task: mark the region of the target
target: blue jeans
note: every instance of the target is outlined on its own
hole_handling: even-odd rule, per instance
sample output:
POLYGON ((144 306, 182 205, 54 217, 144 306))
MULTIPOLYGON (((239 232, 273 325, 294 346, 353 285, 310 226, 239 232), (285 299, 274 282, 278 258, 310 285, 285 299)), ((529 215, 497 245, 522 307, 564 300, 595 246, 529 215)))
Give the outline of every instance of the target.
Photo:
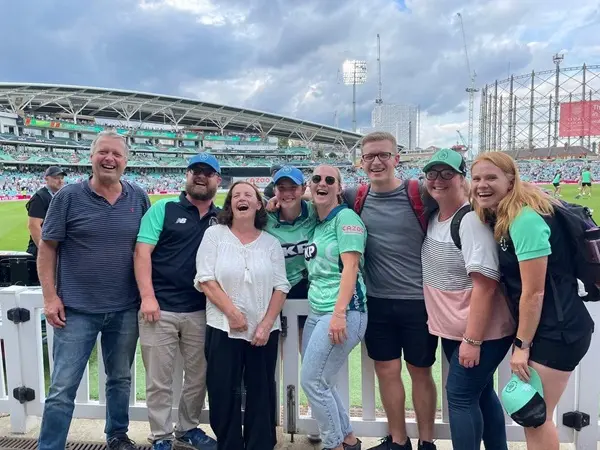
POLYGON ((501 339, 486 341, 481 345, 479 365, 472 368, 466 368, 460 365, 458 358, 461 341, 442 339, 442 347, 449 362, 449 370, 446 388, 448 402, 450 429, 453 448, 464 450, 479 450, 483 439, 486 450, 507 450, 507 445, 504 413, 499 399, 494 389, 493 375, 509 349, 513 341, 513 337, 509 336, 501 339))
POLYGON ((135 355, 138 336, 137 308, 113 313, 99 314, 90 314, 66 308, 66 325, 62 328, 55 328, 53 350, 54 367, 51 378, 51 385, 45 403, 38 445, 39 450, 64 450, 73 414, 75 397, 86 366, 96 342, 97 336, 101 333, 102 352, 106 375, 106 419, 105 432, 108 440, 113 437, 126 435, 129 423, 129 399, 131 387, 131 368, 135 355))
POLYGON ((324 448, 334 448, 340 445, 345 437, 352 432, 349 416, 337 391, 336 384, 338 374, 353 348, 360 343, 364 336, 367 324, 367 314, 356 311, 348 311, 346 315, 347 335, 345 342, 339 345, 333 345, 328 335, 330 321, 332 314, 326 314, 310 313, 305 324, 303 334, 303 358, 301 372, 301 386, 305 393, 312 411, 312 416, 317 421, 320 434, 324 448))

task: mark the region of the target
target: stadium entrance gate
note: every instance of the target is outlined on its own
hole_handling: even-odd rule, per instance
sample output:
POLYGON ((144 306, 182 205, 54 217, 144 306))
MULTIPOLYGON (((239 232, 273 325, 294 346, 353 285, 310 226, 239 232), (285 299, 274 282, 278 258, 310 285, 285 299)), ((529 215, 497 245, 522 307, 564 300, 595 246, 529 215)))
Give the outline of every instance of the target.
MULTIPOLYGON (((0 308, 2 313, 0 325, 0 338, 3 342, 3 356, 0 360, 0 374, 6 373, 6 380, 0 376, 0 413, 9 413, 13 433, 27 433, 30 418, 42 416, 48 374, 53 368, 51 353, 53 334, 50 326, 45 334, 42 325, 43 299, 39 288, 11 286, 0 290, 0 308), (45 371, 45 358, 49 364, 45 371)), ((599 427, 600 385, 597 381, 600 365, 597 356, 600 352, 600 339, 596 332, 589 352, 573 375, 553 419, 558 425, 560 440, 564 443, 574 443, 577 450, 596 450, 600 436, 599 427)), ((285 432, 293 436, 317 433, 316 423, 311 417, 300 390, 299 377, 300 366, 298 317, 308 314, 308 303, 304 300, 288 300, 284 306, 278 383, 283 394, 275 407, 282 410, 282 425, 285 432)), ((362 345, 359 358, 353 355, 350 364, 345 364, 338 381, 338 388, 345 404, 349 407, 353 428, 358 436, 379 437, 387 435, 387 422, 376 402, 376 379, 372 363, 362 345)), ((105 419, 105 377, 100 350, 96 364, 88 365, 77 394, 74 418, 105 419)), ((444 388, 448 363, 441 357, 441 379, 436 380, 441 398, 441 412, 435 426, 436 439, 449 439, 450 434, 444 388)), ((145 403, 137 398, 138 387, 135 363, 132 369, 132 387, 130 399, 130 420, 147 422, 147 411, 145 403)), ((510 441, 524 441, 523 429, 506 417, 507 434, 510 441)), ((176 366, 173 399, 179 398, 183 379, 183 368, 180 360, 176 366)), ((498 386, 502 388, 510 376, 507 356, 498 370, 498 386)), ((600 304, 589 304, 588 307, 596 323, 600 323, 600 304)), ((416 421, 408 418, 408 434, 417 437, 416 421)), ((202 417, 203 423, 208 423, 208 411, 204 410, 202 417)), ((143 392, 144 380, 140 377, 143 392)), ((97 351, 101 344, 97 341, 97 351)))

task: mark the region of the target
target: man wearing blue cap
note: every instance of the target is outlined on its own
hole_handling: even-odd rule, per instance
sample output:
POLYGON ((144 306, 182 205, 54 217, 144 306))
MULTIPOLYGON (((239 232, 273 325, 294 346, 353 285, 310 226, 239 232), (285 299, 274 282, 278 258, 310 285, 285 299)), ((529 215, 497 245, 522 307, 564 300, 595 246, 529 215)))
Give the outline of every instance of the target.
POLYGON ((135 255, 135 274, 141 297, 141 308, 139 318, 139 327, 143 361, 146 371, 147 405, 151 432, 149 438, 155 450, 171 450, 174 441, 183 446, 200 450, 217 450, 216 441, 208 436, 198 427, 206 395, 206 362, 204 352, 206 317, 205 312, 206 296, 194 288, 193 281, 196 269, 196 254, 206 230, 216 223, 216 217, 219 210, 213 202, 221 180, 221 171, 217 159, 209 153, 201 153, 190 159, 187 170, 185 190, 178 197, 163 199, 154 204, 143 217, 137 240, 135 255), (179 348, 183 357, 185 376, 174 429, 171 414, 173 407, 172 388, 175 357, 179 348))

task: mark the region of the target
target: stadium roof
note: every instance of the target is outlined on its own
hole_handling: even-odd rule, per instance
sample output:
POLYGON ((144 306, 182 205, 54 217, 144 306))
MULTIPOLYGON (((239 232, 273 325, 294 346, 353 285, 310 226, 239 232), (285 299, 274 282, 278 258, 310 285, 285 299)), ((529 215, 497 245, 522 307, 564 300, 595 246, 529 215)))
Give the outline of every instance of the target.
POLYGON ((217 104, 186 98, 131 91, 93 87, 62 85, 0 82, 0 107, 17 114, 51 115, 68 114, 73 118, 77 116, 88 116, 125 122, 129 121, 153 124, 177 126, 181 128, 192 127, 205 127, 209 129, 234 132, 264 133, 264 135, 301 140, 307 143, 315 142, 327 144, 338 144, 351 149, 357 146, 362 135, 354 132, 312 122, 260 111, 217 104))

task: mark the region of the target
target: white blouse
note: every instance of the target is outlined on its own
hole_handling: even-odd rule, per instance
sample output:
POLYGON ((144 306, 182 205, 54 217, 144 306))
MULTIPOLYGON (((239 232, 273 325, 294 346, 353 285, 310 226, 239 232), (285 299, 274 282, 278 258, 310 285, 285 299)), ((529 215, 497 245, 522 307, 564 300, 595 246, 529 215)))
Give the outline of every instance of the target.
MULTIPOLYGON (((292 287, 287 279, 283 249, 277 239, 264 231, 251 243, 243 245, 227 225, 214 225, 207 229, 197 253, 196 262, 197 272, 194 281, 195 288, 201 291, 200 283, 216 280, 236 307, 245 315, 249 327, 245 332, 231 331, 225 314, 207 298, 206 315, 207 325, 228 333, 228 337, 252 341, 257 327, 266 314, 274 290, 279 290, 287 294, 292 287)), ((281 325, 279 315, 270 331, 281 329, 281 325)))

